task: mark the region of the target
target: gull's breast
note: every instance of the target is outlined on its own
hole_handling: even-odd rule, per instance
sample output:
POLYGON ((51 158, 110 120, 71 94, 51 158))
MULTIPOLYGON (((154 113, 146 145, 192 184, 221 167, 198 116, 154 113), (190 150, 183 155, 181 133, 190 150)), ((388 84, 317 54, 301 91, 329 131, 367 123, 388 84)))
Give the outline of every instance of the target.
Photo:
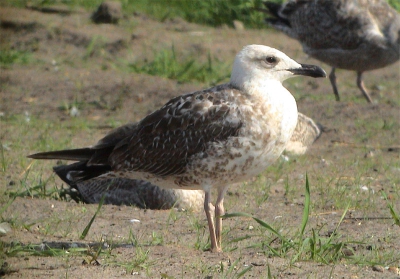
MULTIPOLYGON (((194 156, 192 162, 188 167, 188 173, 190 177, 185 175, 185 179, 192 183, 197 181, 201 184, 208 180, 215 186, 246 180, 258 174, 263 171, 279 157, 285 148, 287 143, 291 137, 297 123, 297 107, 294 99, 289 92, 286 97, 274 98, 266 100, 263 96, 256 100, 241 99, 237 100, 240 110, 243 116, 244 125, 240 130, 238 136, 230 138, 222 142, 213 142, 209 144, 207 149, 204 153, 194 156)), ((191 183, 184 183, 188 185, 191 183)))

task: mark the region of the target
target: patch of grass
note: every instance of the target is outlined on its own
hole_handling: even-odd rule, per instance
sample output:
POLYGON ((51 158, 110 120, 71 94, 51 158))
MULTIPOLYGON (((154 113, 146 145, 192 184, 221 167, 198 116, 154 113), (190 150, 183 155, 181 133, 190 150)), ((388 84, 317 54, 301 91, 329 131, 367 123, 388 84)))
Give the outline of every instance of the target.
POLYGON ((394 8, 399 12, 400 12, 400 2, 397 0, 387 0, 387 1, 389 4, 390 5, 394 8))
POLYGON ((6 146, 4 149, 4 157, 7 158, 8 153, 14 150, 17 150, 27 145, 24 139, 28 137, 28 134, 32 134, 32 130, 36 129, 42 133, 38 136, 39 140, 35 138, 29 137, 33 140, 29 141, 34 145, 29 148, 35 149, 39 149, 45 147, 53 140, 49 135, 50 130, 54 127, 54 124, 49 121, 37 121, 38 119, 32 117, 26 113, 24 114, 15 114, 6 116, 1 119, 2 125, 2 132, 9 135, 6 141, 3 142, 3 147, 6 146), (15 127, 18 127, 18 133, 15 133, 15 138, 13 133, 11 133, 11 129, 15 131, 15 127))
POLYGON ((83 59, 86 60, 91 57, 95 55, 95 53, 102 52, 100 51, 104 50, 105 43, 106 41, 104 37, 100 36, 94 36, 86 48, 85 55, 84 53, 83 59))
MULTIPOLYGON (((80 239, 84 239, 89 231, 97 215, 100 211, 105 199, 105 193, 104 193, 99 203, 96 211, 87 225, 82 233, 80 237, 80 239)), ((108 191, 108 188, 107 189, 108 191)))
MULTIPOLYGON (((357 150, 350 158, 343 158, 337 161, 333 159, 332 161, 326 160, 327 168, 318 168, 318 174, 315 178, 314 190, 318 197, 314 204, 314 208, 330 211, 335 210, 344 209, 349 204, 352 209, 362 211, 366 213, 373 211, 379 207, 379 198, 376 193, 379 189, 376 187, 377 181, 381 181, 381 176, 384 172, 387 180, 395 179, 391 168, 384 170, 381 166, 391 165, 392 162, 385 157, 377 155, 372 158, 362 158, 357 150)), ((388 182, 380 182, 385 184, 388 182)))
POLYGON ((261 242, 250 246, 249 248, 254 248, 264 250, 267 255, 288 258, 292 264, 299 261, 308 261, 310 260, 325 264, 335 263, 342 259, 346 258, 343 250, 356 242, 348 241, 344 242, 340 240, 339 228, 347 212, 346 209, 333 232, 328 236, 324 236, 320 233, 322 228, 318 229, 311 229, 311 235, 307 235, 305 232, 309 217, 311 202, 308 178, 306 175, 304 208, 302 222, 297 233, 292 236, 285 236, 265 222, 248 214, 242 213, 225 214, 224 218, 241 217, 250 217, 260 225, 262 229, 271 234, 271 237, 266 238, 263 232, 261 238, 265 238, 261 242))
POLYGON ((144 270, 148 275, 150 266, 153 264, 153 261, 149 261, 149 250, 144 250, 144 249, 140 247, 136 247, 134 257, 126 261, 122 261, 110 262, 108 264, 115 266, 123 267, 126 271, 129 274, 133 274, 134 271, 140 270, 144 270))
POLYGON ((78 131, 88 130, 88 120, 81 118, 70 118, 69 121, 55 123, 53 119, 45 120, 26 114, 14 114, 6 115, 0 118, 1 133, 8 136, 1 141, 0 152, 0 173, 4 173, 2 182, 4 186, 1 190, 2 198, 1 204, 6 205, 9 201, 19 197, 25 197, 45 199, 63 200, 70 201, 69 192, 58 182, 56 182, 55 177, 52 173, 51 166, 57 162, 53 161, 37 161, 26 158, 27 155, 37 151, 53 150, 67 148, 71 143, 71 137, 78 131))
MULTIPOLYGON (((207 1, 197 0, 174 0, 170 1, 156 0, 138 0, 134 1, 126 0, 121 0, 124 14, 132 14, 135 12, 139 12, 147 14, 158 20, 163 21, 174 18, 179 17, 191 22, 213 26, 219 26, 225 24, 233 27, 233 21, 238 20, 242 21, 246 27, 255 28, 265 28, 266 25, 263 22, 263 14, 259 12, 254 11, 253 7, 260 7, 263 0, 211 0, 207 1)), ((28 2, 35 6, 47 6, 61 4, 67 5, 72 9, 78 7, 82 7, 87 10, 93 11, 104 1, 100 0, 36 0, 32 1, 24 0, 20 0, 14 1, 6 0, 3 5, 21 7, 25 7, 28 2)))
MULTIPOLYGON (((220 26, 224 24, 231 26, 233 26, 233 21, 238 20, 242 21, 246 27, 257 28, 262 28, 266 26, 262 21, 263 17, 262 13, 257 12, 252 9, 255 7, 260 7, 262 2, 261 0, 212 0, 208 1, 196 0, 189 1, 183 0, 175 0, 166 2, 161 0, 155 0, 143 1, 135 1, 135 6, 131 7, 150 15, 162 21, 169 18, 180 17, 190 22, 214 26, 220 26)), ((130 4, 126 5, 129 10, 129 5, 130 4)))
POLYGON ((256 196, 256 200, 255 200, 258 206, 259 206, 267 201, 270 195, 270 189, 272 182, 269 180, 265 179, 265 177, 260 175, 259 175, 256 182, 258 186, 257 188, 259 189, 259 195, 256 196))
POLYGON ((220 271, 222 278, 242 278, 246 273, 250 271, 253 267, 252 265, 247 266, 240 270, 237 266, 240 264, 241 259, 239 258, 238 258, 226 268, 221 262, 220 269, 220 271))
MULTIPOLYGON (((125 14, 132 14, 135 12, 139 12, 147 14, 160 21, 180 17, 187 21, 216 27, 223 25, 233 26, 233 22, 236 20, 243 22, 247 28, 266 28, 266 24, 263 22, 264 14, 260 12, 255 11, 254 8, 263 7, 262 2, 265 0, 210 0, 206 1, 200 0, 174 0, 170 1, 158 0, 138 0, 134 1, 126 0, 121 0, 123 10, 125 14)), ((87 10, 93 11, 104 1, 100 0, 36 0, 32 1, 28 0, 6 0, 0 5, 23 7, 30 3, 36 6, 45 6, 63 4, 72 8, 81 7, 87 10)), ((400 3, 396 0, 387 0, 390 5, 400 12, 400 3)), ((284 0, 275 0, 274 2, 280 3, 285 2, 284 0)))
POLYGON ((197 81, 210 84, 212 85, 217 84, 229 77, 229 66, 225 63, 213 60, 210 54, 208 55, 208 59, 206 63, 201 63, 197 62, 196 58, 186 57, 179 59, 173 45, 171 49, 162 50, 154 54, 154 59, 150 62, 140 62, 129 65, 129 69, 133 72, 138 73, 143 73, 151 75, 164 77, 177 80, 179 82, 185 83, 183 82, 197 81))
MULTIPOLYGON (((28 152, 34 150, 52 150, 69 148, 68 147, 71 143, 71 137, 78 132, 79 132, 91 129, 90 123, 87 119, 78 117, 72 117, 68 119, 68 121, 56 123, 53 119, 44 119, 31 115, 27 112, 24 114, 16 114, 10 115, 1 119, 3 132, 9 135, 8 140, 3 142, 3 147, 5 144, 8 148, 4 150, 4 155, 7 161, 8 152, 12 151, 21 150, 28 152), (15 127, 18 127, 18 133, 14 133, 10 131, 15 131, 15 127), (58 133, 63 133, 63 137, 57 137, 58 133), (27 145, 27 138, 31 139, 30 140, 27 145)), ((84 105, 80 103, 74 102, 72 106, 84 107, 84 105)), ((24 157, 20 159, 25 163, 26 161, 24 157)), ((25 156, 29 154, 26 152, 25 156)))
POLYGON ((53 177, 51 176, 44 180, 40 177, 34 180, 26 180, 29 172, 29 170, 27 174, 23 179, 20 180, 21 187, 15 191, 6 192, 11 198, 22 197, 40 198, 44 199, 49 198, 58 200, 62 200, 60 193, 62 193, 62 189, 56 185, 53 187, 48 187, 49 181, 53 181, 53 177))
POLYGON ((3 266, 7 257, 35 256, 42 257, 49 257, 66 258, 67 262, 69 257, 74 257, 81 256, 83 260, 82 263, 86 264, 123 267, 130 274, 137 270, 145 270, 146 272, 153 262, 148 260, 149 256, 149 250, 145 250, 139 246, 134 248, 135 250, 135 256, 127 261, 116 260, 116 256, 113 250, 118 245, 104 245, 103 239, 102 241, 90 244, 77 242, 73 243, 67 242, 49 242, 37 244, 28 244, 26 245, 19 242, 6 243, 0 242, 0 270, 3 274, 7 274, 8 270, 6 265, 3 266))
POLYGON ((400 226, 400 216, 398 212, 397 211, 396 212, 393 204, 389 202, 388 198, 385 192, 382 192, 382 195, 383 197, 387 202, 388 207, 393 220, 395 225, 400 226))
POLYGON ((196 240, 194 246, 195 249, 203 251, 207 251, 211 246, 210 247, 211 244, 209 240, 209 236, 208 227, 205 227, 203 222, 196 217, 197 216, 191 215, 193 216, 189 216, 189 220, 192 227, 196 234, 196 240))
POLYGON ((150 245, 154 245, 152 246, 159 245, 163 245, 164 241, 164 239, 163 235, 162 235, 158 233, 153 231, 151 237, 150 245))
POLYGON ((18 197, 22 197, 39 198, 46 199, 48 198, 58 200, 65 200, 62 194, 64 190, 63 188, 54 183, 54 177, 55 176, 51 175, 46 178, 43 178, 43 174, 40 174, 33 178, 30 174, 31 167, 33 163, 30 163, 25 169, 19 176, 19 181, 14 181, 13 184, 17 186, 19 182, 19 187, 13 187, 13 189, 5 192, 5 194, 9 196, 9 198, 13 200, 18 197), (53 186, 49 187, 50 183, 53 186))
POLYGON ((77 245, 77 247, 66 247, 71 246, 70 244, 56 243, 29 244, 26 245, 18 242, 14 242, 8 245, 4 244, 5 254, 9 257, 14 257, 24 255, 28 256, 28 255, 32 256, 47 257, 55 257, 77 255, 81 254, 85 255, 89 255, 91 254, 90 250, 92 249, 89 247, 78 247, 82 245, 77 245))
POLYGON ((104 0, 31 0, 3 0, 0 6, 10 6, 23 8, 27 6, 28 3, 33 6, 38 6, 42 7, 54 5, 58 5, 63 4, 71 7, 82 7, 89 10, 93 9, 99 6, 103 1, 104 0))
POLYGON ((28 64, 31 60, 32 54, 24 51, 12 50, 0 50, 0 68, 7 68, 13 65, 14 64, 28 64))

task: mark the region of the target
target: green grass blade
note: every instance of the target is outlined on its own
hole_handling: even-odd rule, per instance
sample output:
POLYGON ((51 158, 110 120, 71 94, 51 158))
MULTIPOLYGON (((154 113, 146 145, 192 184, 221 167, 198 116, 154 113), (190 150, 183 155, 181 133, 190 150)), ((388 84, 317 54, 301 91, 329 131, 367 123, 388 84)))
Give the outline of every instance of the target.
POLYGON ((399 216, 394 210, 393 206, 390 204, 388 204, 389 209, 391 214, 394 221, 397 226, 400 226, 400 220, 399 216))
POLYGON ((343 221, 347 213, 350 206, 350 204, 347 204, 347 205, 337 225, 333 232, 330 236, 328 242, 329 243, 330 243, 332 239, 336 234, 339 228, 339 227, 343 221))
POLYGON ((310 193, 309 184, 308 175, 306 172, 306 182, 305 189, 306 187, 305 200, 302 221, 301 227, 301 231, 300 233, 301 237, 303 236, 306 226, 308 222, 309 217, 310 205, 310 193))
POLYGON ((400 226, 400 218, 399 216, 394 209, 393 205, 390 203, 389 202, 389 201, 385 192, 382 193, 382 194, 384 198, 387 202, 388 207, 391 215, 393 219, 395 224, 398 226, 400 226))
POLYGON ((104 193, 100 201, 97 209, 95 213, 88 224, 85 228, 80 237, 81 241, 82 240, 85 238, 91 227, 91 226, 100 210, 105 200, 105 193, 104 193))
POLYGON ((2 215, 5 211, 6 210, 7 210, 9 206, 13 203, 17 196, 16 195, 12 195, 14 196, 11 196, 9 200, 7 202, 0 210, 0 214, 1 218, 3 218, 2 215))
POLYGON ((246 273, 252 269, 254 267, 251 265, 249 266, 237 274, 236 278, 239 278, 245 275, 245 273, 246 273))
POLYGON ((249 214, 243 213, 229 213, 231 214, 226 214, 223 216, 222 216, 223 218, 240 217, 250 217, 262 226, 281 239, 281 240, 286 241, 284 237, 278 232, 265 222, 249 214))
POLYGON ((270 266, 268 263, 267 268, 267 272, 268 276, 267 274, 268 277, 266 278, 271 279, 273 279, 271 272, 270 266))
POLYGON ((4 150, 2 142, 0 142, 0 154, 1 164, 1 168, 2 172, 6 172, 7 167, 6 160, 4 154, 4 150))

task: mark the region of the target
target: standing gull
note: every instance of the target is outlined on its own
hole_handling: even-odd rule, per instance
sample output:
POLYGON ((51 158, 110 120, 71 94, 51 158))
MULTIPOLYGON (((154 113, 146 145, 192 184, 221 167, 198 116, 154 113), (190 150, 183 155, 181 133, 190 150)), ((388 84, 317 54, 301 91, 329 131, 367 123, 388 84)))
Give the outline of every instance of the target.
MULTIPOLYGON (((104 203, 118 205, 122 204, 135 206, 146 209, 169 209, 173 207, 193 210, 198 211, 202 206, 204 199, 204 191, 200 190, 164 189, 143 180, 121 178, 99 179, 94 179, 76 182, 68 178, 69 171, 79 167, 75 164, 82 164, 82 161, 68 166, 62 165, 53 167, 54 172, 65 182, 71 187, 67 191, 74 200, 92 204, 100 202, 104 194, 104 203)), ((291 138, 286 145, 285 151, 291 154, 300 155, 305 153, 314 141, 318 139, 321 133, 321 126, 317 124, 310 118, 299 112, 297 124, 291 138)), ((138 124, 130 124, 131 129, 138 124)))
POLYGON ((172 99, 159 109, 150 114, 136 124, 128 124, 112 131, 92 147, 40 153, 28 156, 37 159, 61 159, 78 161, 75 166, 68 171, 67 178, 76 182, 94 179, 107 179, 115 177, 144 180, 165 188, 175 188, 205 191, 204 207, 210 232, 211 250, 215 252, 221 252, 222 216, 224 212, 223 201, 228 185, 246 180, 260 173, 280 156, 290 138, 297 123, 297 106, 294 98, 282 85, 282 81, 296 75, 302 75, 314 77, 326 77, 325 72, 321 68, 311 65, 299 64, 278 50, 266 46, 250 45, 243 48, 236 57, 229 82, 201 91, 189 93, 172 99), (215 208, 211 202, 211 188, 216 188, 218 193, 215 208), (211 214, 215 210, 215 220, 211 214))
POLYGON ((336 100, 340 100, 339 94, 336 83, 335 68, 357 71, 357 85, 368 102, 373 102, 363 83, 362 76, 363 72, 381 68, 396 62, 400 56, 400 15, 384 0, 333 0, 327 1, 305 0, 292 0, 281 5, 268 1, 264 3, 268 10, 263 10, 272 16, 265 20, 276 29, 297 40, 302 44, 304 52, 317 59, 332 66, 332 70, 329 76, 332 85, 336 100))

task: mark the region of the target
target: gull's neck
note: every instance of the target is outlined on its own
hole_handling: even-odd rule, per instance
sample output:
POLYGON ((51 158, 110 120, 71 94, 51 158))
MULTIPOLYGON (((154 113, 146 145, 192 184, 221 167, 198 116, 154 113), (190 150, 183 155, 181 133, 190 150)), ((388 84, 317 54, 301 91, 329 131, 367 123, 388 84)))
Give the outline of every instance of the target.
POLYGON ((242 95, 252 96, 263 95, 264 98, 268 98, 269 95, 279 95, 274 92, 283 91, 283 94, 290 94, 282 85, 281 81, 273 78, 269 75, 264 73, 264 75, 258 74, 249 75, 242 73, 238 73, 233 70, 230 82, 234 87, 242 91, 242 95))

